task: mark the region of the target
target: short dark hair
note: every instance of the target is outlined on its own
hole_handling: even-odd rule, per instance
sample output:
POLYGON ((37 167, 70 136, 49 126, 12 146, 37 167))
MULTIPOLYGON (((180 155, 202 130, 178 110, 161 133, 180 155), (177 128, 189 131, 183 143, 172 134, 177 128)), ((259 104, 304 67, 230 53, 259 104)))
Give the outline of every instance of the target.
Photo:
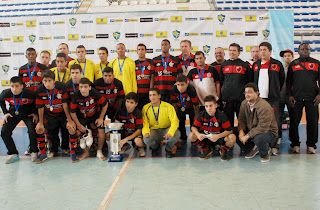
POLYGON ((65 61, 67 61, 67 58, 65 54, 63 53, 58 53, 56 57, 58 57, 56 58, 60 57, 64 58, 65 61))
POLYGON ((257 92, 259 91, 258 87, 256 83, 251 83, 253 82, 247 84, 243 87, 246 89, 247 88, 253 88, 254 91, 257 92))
POLYGON ((42 73, 42 79, 46 78, 50 78, 54 80, 55 80, 55 73, 52 71, 48 69, 46 71, 45 69, 42 73))
POLYGON ((240 45, 236 43, 232 43, 229 45, 229 49, 231 46, 236 47, 237 47, 239 53, 240 51, 240 45))
POLYGON ((40 54, 45 53, 49 54, 49 56, 51 56, 50 52, 46 50, 43 50, 43 52, 42 50, 40 54))
POLYGON ((79 84, 88 84, 90 86, 93 84, 91 82, 88 78, 84 77, 80 79, 79 84))
POLYGON ((141 43, 137 45, 137 48, 140 46, 146 47, 144 48, 147 49, 145 44, 141 43))
POLYGON ((186 42, 188 42, 191 48, 192 45, 190 40, 182 40, 180 43, 181 46, 181 43, 186 42))
POLYGON ((299 50, 302 45, 307 45, 309 47, 311 46, 307 43, 301 43, 298 48, 299 50))
POLYGON ((267 47, 269 51, 272 51, 272 47, 270 43, 268 42, 262 42, 261 44, 260 42, 259 49, 262 45, 263 46, 267 47))
POLYGON ((69 48, 68 44, 64 43, 60 43, 59 46, 64 45, 68 46, 66 47, 69 48))
POLYGON ((81 65, 77 64, 73 64, 72 66, 71 64, 70 71, 75 69, 79 69, 81 74, 82 70, 81 65))
POLYGON ((81 48, 85 49, 84 45, 78 45, 76 48, 76 49, 81 48))
POLYGON ((113 75, 113 68, 112 68, 108 66, 106 66, 103 71, 103 73, 112 73, 113 75))
POLYGON ((154 91, 156 91, 159 96, 161 94, 159 89, 155 87, 153 87, 149 89, 149 92, 154 91))
POLYGON ((167 39, 163 39, 162 42, 164 42, 164 41, 169 43, 169 45, 171 45, 170 41, 167 39))
POLYGON ((128 93, 125 97, 125 100, 134 100, 136 104, 137 102, 138 104, 139 99, 138 94, 134 92, 132 92, 128 93))
POLYGON ((188 83, 188 81, 187 76, 183 75, 179 75, 181 76, 178 76, 176 81, 179 82, 183 82, 188 83))
POLYGON ((204 103, 207 102, 212 102, 217 103, 216 98, 212 95, 207 95, 204 99, 204 103))
POLYGON ((10 79, 10 83, 19 83, 21 86, 23 83, 23 81, 21 77, 15 76, 10 79))
POLYGON ((36 51, 35 49, 30 47, 31 48, 27 48, 26 52, 31 51, 37 52, 36 51))
POLYGON ((205 57, 204 53, 202 51, 198 51, 195 53, 195 57, 197 55, 201 55, 201 54, 205 57))
POLYGON ((106 51, 107 55, 108 53, 108 49, 105 47, 100 47, 99 50, 103 50, 106 51))

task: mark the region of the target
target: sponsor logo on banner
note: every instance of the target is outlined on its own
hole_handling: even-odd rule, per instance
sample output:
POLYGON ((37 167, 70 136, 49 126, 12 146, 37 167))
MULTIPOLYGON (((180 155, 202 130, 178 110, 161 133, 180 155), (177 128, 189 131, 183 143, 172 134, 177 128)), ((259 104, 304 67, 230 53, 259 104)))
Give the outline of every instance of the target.
POLYGON ((209 53, 211 48, 212 47, 208 45, 204 45, 203 47, 203 51, 207 56, 209 53))
POLYGON ((230 18, 231 21, 242 21, 242 18, 232 18, 234 17, 230 18))
POLYGON ((0 57, 11 57, 11 53, 9 52, 2 52, 4 53, 0 53, 0 57))
POLYGON ((177 30, 176 30, 172 31, 172 33, 173 37, 177 40, 180 36, 180 34, 181 32, 177 30))
POLYGON ((51 22, 40 22, 39 25, 51 25, 51 22))
POLYGON ((256 16, 254 15, 246 15, 245 17, 245 21, 248 22, 256 22, 257 20, 256 16))
POLYGON ((254 46, 246 46, 246 52, 251 52, 251 48, 254 46))
POLYGON ((199 19, 197 18, 185 18, 185 21, 197 21, 199 19))
MULTIPOLYGON (((54 20, 53 25, 61 25, 65 24, 65 21, 55 21, 54 20)), ((70 20, 69 21, 70 23, 70 20)))
POLYGON ((220 22, 220 25, 223 25, 224 20, 225 22, 225 17, 227 17, 223 14, 219 14, 217 17, 219 22, 220 22))
POLYGON ((81 21, 82 24, 89 24, 93 23, 93 20, 88 20, 84 21, 81 21))
POLYGON ((79 34, 68 34, 68 40, 72 41, 79 40, 79 34))
POLYGON ((166 18, 155 18, 155 21, 168 21, 170 19, 166 18))
POLYGON ((170 48, 170 52, 181 52, 181 49, 180 48, 174 49, 176 48, 170 48))
POLYGON ((146 49, 147 53, 153 53, 153 49, 146 49))
POLYGON ((23 42, 23 36, 14 36, 13 38, 13 42, 23 42))
POLYGON ((34 43, 36 39, 36 35, 32 34, 30 36, 29 34, 29 39, 30 43, 34 43))
POLYGON ((10 81, 8 80, 2 80, 1 83, 3 87, 5 87, 10 86, 10 81))
POLYGON ((138 33, 126 33, 125 36, 125 38, 138 38, 138 33))
POLYGON ((259 17, 259 20, 269 20, 269 19, 268 15, 267 17, 259 17))
POLYGON ((140 22, 153 22, 153 18, 140 18, 140 22))
POLYGON ((112 23, 123 22, 123 19, 110 19, 111 24, 112 23))
POLYGON ((96 37, 93 35, 81 35, 81 39, 92 39, 96 37))
POLYGON ((55 36, 52 38, 56 40, 57 39, 65 39, 65 36, 55 36))
POLYGON ((89 54, 94 54, 94 50, 86 50, 86 53, 89 54))
POLYGON ((185 36, 198 36, 200 34, 196 33, 185 33, 185 36))
POLYGON ((182 16, 171 16, 171 22, 182 22, 182 16))
POLYGON ((162 52, 161 49, 156 49, 156 52, 162 52))
POLYGON ((24 26, 24 23, 11 23, 11 26, 24 26))
POLYGON ((116 32, 113 32, 113 38, 117 41, 118 41, 121 35, 122 34, 118 31, 114 31, 116 32))
POLYGON ((245 34, 245 36, 258 36, 258 32, 256 31, 246 31, 245 34))
POLYGON ((156 38, 167 38, 167 32, 165 31, 161 31, 163 32, 156 32, 156 38))
POLYGON ((196 52, 198 51, 198 47, 194 46, 193 45, 191 52, 195 53, 196 52))
POLYGON ((26 26, 29 27, 36 27, 36 21, 26 21, 26 26))
POLYGON ((77 19, 75 18, 70 18, 69 21, 70 26, 75 27, 76 23, 77 23, 77 19))
POLYGON ((213 20, 213 17, 200 17, 200 20, 203 20, 201 21, 206 20, 213 20))
POLYGON ((139 22, 139 20, 137 19, 125 19, 125 22, 139 22))
POLYGON ((10 23, 0 23, 0 27, 10 27, 10 23))
POLYGON ((230 32, 230 36, 242 36, 245 34, 242 32, 230 32))
POLYGON ((109 19, 105 18, 96 18, 96 24, 107 24, 108 21, 107 20, 109 19))
POLYGON ((265 39, 269 39, 268 38, 270 34, 270 30, 266 29, 262 31, 262 33, 265 39))
POLYGON ((213 36, 213 33, 200 33, 201 36, 213 36))
POLYGON ((11 41, 11 38, 0 38, 0 41, 11 41))
POLYGON ((9 69, 9 65, 2 65, 2 69, 5 74, 7 74, 10 68, 9 69))
POLYGON ((135 49, 128 49, 127 52, 130 53, 137 52, 137 50, 135 49))
POLYGON ((153 34, 140 34, 140 37, 153 37, 155 35, 153 34))
POLYGON ((115 50, 110 50, 110 53, 115 53, 115 50))
POLYGON ((16 53, 12 53, 12 55, 24 55, 24 52, 18 52, 16 53))
POLYGON ((15 71, 19 70, 19 67, 13 67, 14 72, 15 71))
POLYGON ((105 39, 109 38, 109 34, 96 34, 96 39, 105 39))
POLYGON ((52 37, 39 37, 39 40, 52 40, 52 37))
POLYGON ((227 37, 227 31, 216 31, 216 37, 227 37))

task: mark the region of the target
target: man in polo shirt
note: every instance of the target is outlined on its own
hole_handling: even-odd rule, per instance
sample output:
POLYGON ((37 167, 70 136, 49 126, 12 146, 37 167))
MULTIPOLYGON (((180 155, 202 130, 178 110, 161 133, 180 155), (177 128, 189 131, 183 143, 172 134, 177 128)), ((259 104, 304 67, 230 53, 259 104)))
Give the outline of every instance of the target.
POLYGON ((217 47, 215 50, 215 57, 216 61, 211 64, 211 66, 215 67, 215 68, 219 74, 221 66, 221 65, 225 60, 225 53, 223 48, 221 47, 217 47))
POLYGON ((194 68, 196 65, 194 58, 194 56, 191 52, 192 49, 191 42, 190 40, 182 40, 180 43, 180 48, 182 53, 178 56, 181 62, 181 66, 183 71, 183 75, 187 76, 190 70, 194 68))
MULTIPOLYGON (((64 53, 66 55, 67 61, 66 67, 68 67, 69 62, 73 60, 74 60, 74 59, 68 56, 69 52, 69 48, 67 44, 65 43, 61 43, 59 46, 59 53, 64 53)), ((53 60, 50 66, 52 68, 56 67, 56 60, 53 60)))

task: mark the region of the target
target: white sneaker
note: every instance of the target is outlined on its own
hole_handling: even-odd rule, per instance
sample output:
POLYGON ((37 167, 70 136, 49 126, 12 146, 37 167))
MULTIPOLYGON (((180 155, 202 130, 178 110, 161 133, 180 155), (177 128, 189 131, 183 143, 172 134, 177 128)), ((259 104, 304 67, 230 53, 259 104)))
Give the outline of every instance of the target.
POLYGON ((278 149, 276 148, 272 148, 271 151, 272 155, 277 156, 278 154, 278 149))
POLYGON ((314 147, 307 147, 307 154, 315 154, 316 152, 314 147))
POLYGON ((53 152, 49 152, 47 155, 48 160, 49 158, 53 158, 54 157, 54 153, 53 152))
POLYGON ((83 149, 87 148, 86 147, 86 140, 84 138, 80 138, 79 142, 80 140, 80 147, 83 149))
POLYGON ((139 156, 141 157, 145 157, 146 153, 145 155, 145 150, 142 146, 140 149, 139 147, 139 156))
POLYGON ((38 157, 38 153, 34 152, 32 152, 31 155, 31 161, 34 162, 36 161, 38 157))
POLYGON ((267 156, 263 158, 261 158, 261 162, 264 163, 266 163, 270 161, 271 149, 269 149, 267 156))
POLYGON ((19 158, 18 154, 11 154, 13 155, 8 155, 8 157, 5 162, 7 164, 13 163, 14 162, 18 160, 19 160, 19 158))

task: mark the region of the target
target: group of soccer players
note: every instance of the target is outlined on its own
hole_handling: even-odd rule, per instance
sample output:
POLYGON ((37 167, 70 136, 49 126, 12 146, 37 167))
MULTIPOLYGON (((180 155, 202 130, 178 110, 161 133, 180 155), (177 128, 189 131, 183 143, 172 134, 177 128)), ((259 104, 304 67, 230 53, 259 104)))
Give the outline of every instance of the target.
MULTIPOLYGON (((245 85, 251 82, 256 83, 266 99, 276 111, 279 106, 276 99, 280 97, 280 91, 285 82, 285 72, 281 62, 270 58, 272 49, 270 43, 262 42, 259 47, 262 57, 269 55, 270 62, 262 62, 263 58, 251 64, 240 59, 240 46, 233 42, 229 47, 229 60, 224 60, 224 50, 220 47, 215 48, 216 62, 210 65, 206 64, 206 58, 204 52, 191 53, 192 46, 190 40, 183 40, 180 44, 182 54, 176 57, 170 54, 170 41, 166 39, 161 42, 162 54, 152 59, 146 58, 147 50, 145 44, 138 44, 137 49, 138 59, 134 61, 125 55, 127 49, 123 43, 116 44, 117 57, 108 63, 108 50, 104 47, 99 48, 100 63, 96 64, 86 58, 86 51, 84 45, 79 45, 76 49, 77 60, 69 57, 69 46, 65 43, 61 43, 55 60, 50 65, 50 52, 42 51, 40 55, 41 64, 36 61, 37 53, 35 49, 29 47, 26 51, 27 64, 20 67, 18 75, 10 79, 10 88, 2 91, 0 95, 0 104, 4 114, 4 122, 1 132, 2 138, 8 150, 7 164, 20 159, 11 133, 22 119, 27 126, 30 142, 28 152, 33 162, 40 163, 57 155, 59 146, 64 154, 70 154, 71 162, 78 162, 93 154, 102 161, 106 160, 105 154, 109 150, 106 140, 110 140, 110 134, 105 132, 105 115, 113 122, 123 122, 119 144, 122 154, 132 146, 138 150, 141 157, 145 156, 145 147, 150 146, 153 156, 157 155, 161 144, 166 144, 166 157, 172 157, 178 148, 187 141, 186 126, 186 117, 189 116, 192 131, 189 136, 192 143, 199 146, 201 153, 200 158, 207 159, 213 149, 220 150, 221 160, 226 160, 228 152, 238 140, 241 148, 246 148, 237 137, 234 129, 234 112, 238 116, 241 103, 244 99, 245 85), (90 145, 81 140, 84 135, 92 135, 94 141, 90 145), (80 156, 79 146, 84 150, 80 156), (9 109, 5 105, 9 102, 9 109)), ((271 147, 278 150, 280 142, 276 141, 271 147)), ((277 119, 279 127, 281 122, 277 119)))

